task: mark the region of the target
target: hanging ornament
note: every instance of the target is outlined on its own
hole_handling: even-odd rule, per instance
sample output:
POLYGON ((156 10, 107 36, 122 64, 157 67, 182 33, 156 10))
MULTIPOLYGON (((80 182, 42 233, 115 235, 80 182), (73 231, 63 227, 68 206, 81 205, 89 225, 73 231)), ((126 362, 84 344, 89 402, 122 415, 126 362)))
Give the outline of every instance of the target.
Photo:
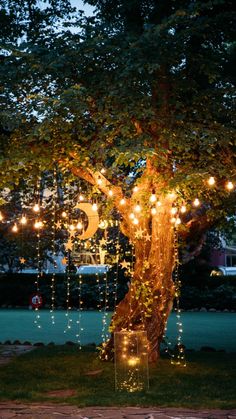
POLYGON ((88 220, 88 225, 85 231, 78 236, 77 237, 81 240, 85 240, 92 237, 96 232, 99 226, 99 216, 97 211, 98 210, 94 208, 94 204, 92 205, 89 203, 79 203, 73 208, 78 209, 79 209, 84 212, 87 216, 88 220))

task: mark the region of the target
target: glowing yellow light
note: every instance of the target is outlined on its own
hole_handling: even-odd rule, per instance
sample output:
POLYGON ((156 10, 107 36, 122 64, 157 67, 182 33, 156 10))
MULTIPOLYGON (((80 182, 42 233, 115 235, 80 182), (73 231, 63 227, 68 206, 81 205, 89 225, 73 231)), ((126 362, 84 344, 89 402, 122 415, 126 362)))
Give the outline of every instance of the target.
POLYGON ((0 213, 0 221, 3 221, 4 218, 1 212, 0 213))
POLYGON ((154 215, 158 212, 157 211, 155 207, 152 207, 151 210, 151 214, 154 215))
POLYGON ((159 201, 155 204, 160 207, 161 206, 161 202, 159 201))
POLYGON ((181 214, 182 213, 185 213, 187 209, 185 205, 182 205, 180 209, 181 214))
POLYGON ((34 226, 37 230, 38 229, 42 228, 43 224, 42 221, 39 220, 35 222, 34 226))
POLYGON ((14 232, 17 232, 18 230, 18 228, 16 224, 14 224, 12 228, 13 233, 14 232))
POLYGON ((135 366, 139 364, 140 362, 140 358, 138 357, 133 357, 135 356, 128 358, 127 362, 129 366, 135 366))
POLYGON ((109 196, 113 196, 113 191, 111 190, 109 190, 108 193, 109 196))
POLYGON ((67 216, 67 214, 64 210, 61 215, 62 215, 63 218, 66 218, 67 216))
POLYGON ((98 207, 96 203, 95 202, 92 206, 92 210, 95 211, 97 211, 98 207))
POLYGON ((102 183, 102 179, 100 178, 98 178, 97 183, 99 185, 103 184, 102 183))
POLYGON ((193 205, 196 207, 198 207, 200 204, 200 202, 198 198, 197 198, 193 201, 193 205))
POLYGON ((126 201, 123 197, 120 201, 120 205, 125 205, 126 201))
POLYGON ((226 188, 229 190, 232 190, 234 188, 234 184, 230 181, 229 180, 226 184, 226 188))
POLYGON ((212 175, 208 180, 209 181, 207 181, 210 186, 213 186, 215 183, 215 179, 212 175))
POLYGON ((152 193, 149 200, 150 200, 151 204, 152 203, 156 202, 156 198, 157 200, 155 193, 152 193))
POLYGON ((172 210, 170 211, 172 215, 175 215, 177 213, 177 209, 178 208, 174 207, 170 209, 172 210))
POLYGON ((178 218, 176 220, 176 225, 177 225, 181 224, 181 220, 182 219, 178 218))
POLYGON ((79 197, 79 201, 83 201, 84 199, 83 195, 80 194, 79 197))
POLYGON ((83 225, 80 221, 76 224, 78 225, 76 226, 78 230, 82 230, 83 229, 83 225))
POLYGON ((171 223, 175 223, 176 222, 176 218, 174 217, 171 218, 171 223))
POLYGON ((35 212, 39 212, 40 209, 39 204, 35 204, 33 208, 34 213, 35 212))
POLYGON ((136 218, 133 219, 133 224, 135 224, 135 225, 139 224, 139 220, 136 218))
POLYGON ((137 204, 134 209, 134 211, 139 213, 140 211, 141 213, 141 206, 138 204, 137 204))
POLYGON ((24 225, 27 223, 27 218, 24 216, 22 216, 20 220, 20 222, 23 226, 24 225))
POLYGON ((130 213, 129 216, 130 219, 134 219, 135 217, 136 216, 132 213, 130 213))
POLYGON ((103 169, 102 167, 101 172, 103 175, 106 171, 106 169, 104 168, 103 169))
POLYGON ((75 230, 75 226, 71 224, 69 227, 70 230, 73 231, 75 230))
POLYGON ((138 186, 136 186, 133 188, 133 192, 138 192, 139 189, 138 186))

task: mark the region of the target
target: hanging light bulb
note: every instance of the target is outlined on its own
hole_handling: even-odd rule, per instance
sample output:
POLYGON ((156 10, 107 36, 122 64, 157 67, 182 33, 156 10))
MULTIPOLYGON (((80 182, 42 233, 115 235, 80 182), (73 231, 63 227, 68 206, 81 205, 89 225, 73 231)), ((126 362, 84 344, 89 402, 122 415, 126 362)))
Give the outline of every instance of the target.
POLYGON ((137 204, 134 209, 134 211, 138 213, 141 212, 141 206, 138 204, 137 204))
POLYGON ((138 225, 139 224, 139 220, 135 217, 133 220, 133 224, 138 225))
POLYGON ((3 221, 4 218, 2 213, 0 211, 0 221, 3 221))
POLYGON ((15 223, 12 228, 13 233, 14 232, 17 232, 18 231, 18 227, 16 223, 15 223))
POLYGON ((226 188, 229 190, 233 190, 234 188, 234 184, 230 181, 229 180, 226 184, 226 188))
POLYGON ((97 184, 100 185, 102 184, 102 179, 99 177, 97 181, 97 184))
POLYGON ((174 207, 170 209, 172 210, 170 211, 172 215, 175 215, 177 213, 177 209, 178 208, 174 207))
POLYGON ((83 229, 83 225, 81 221, 80 220, 77 224, 77 226, 76 226, 78 230, 82 230, 83 229))
POLYGON ((79 197, 79 201, 83 201, 84 199, 83 195, 80 194, 79 197))
POLYGON ((136 186, 133 188, 133 192, 138 192, 139 189, 138 186, 136 186))
POLYGON ((103 169, 102 167, 101 172, 103 175, 106 171, 106 169, 104 168, 103 169))
POLYGON ((43 224, 42 221, 38 220, 36 220, 34 226, 37 230, 38 229, 42 228, 43 224))
POLYGON ((157 201, 156 206, 160 206, 159 207, 161 206, 161 202, 159 201, 157 201))
POLYGON ((125 205, 126 201, 123 197, 120 201, 120 205, 125 205))
POLYGON ((187 209, 185 205, 182 205, 180 209, 180 211, 183 215, 185 213, 187 209))
POLYGON ((135 217, 136 216, 132 213, 130 213, 129 216, 129 218, 133 220, 135 217))
POLYGON ((113 196, 113 191, 111 190, 109 190, 108 193, 109 196, 113 196))
POLYGON ((95 211, 97 211, 98 207, 96 203, 95 202, 92 206, 92 210, 95 211))
POLYGON ((198 207, 200 204, 200 202, 198 198, 197 198, 193 201, 193 205, 196 207, 198 207))
POLYGON ((155 193, 155 191, 153 190, 151 195, 149 199, 151 203, 152 203, 156 202, 156 198, 157 200, 155 193))
POLYGON ((36 203, 33 208, 34 213, 35 212, 39 212, 40 208, 38 203, 36 203))
POLYGON ((171 218, 171 223, 176 223, 176 218, 174 217, 171 218))
POLYGON ((67 217, 67 214, 64 210, 61 215, 64 219, 65 218, 67 217))
POLYGON ((207 184, 208 182, 209 186, 213 186, 215 183, 215 178, 212 176, 208 179, 207 184))
POLYGON ((157 211, 155 207, 152 207, 151 210, 151 214, 154 215, 158 212, 157 211))
POLYGON ((177 225, 181 224, 181 219, 178 217, 175 222, 176 226, 177 225))
POLYGON ((70 230, 73 231, 75 230, 75 227, 72 223, 69 227, 70 230))
POLYGON ((22 216, 20 220, 20 222, 23 226, 24 225, 27 223, 27 219, 26 216, 22 216))

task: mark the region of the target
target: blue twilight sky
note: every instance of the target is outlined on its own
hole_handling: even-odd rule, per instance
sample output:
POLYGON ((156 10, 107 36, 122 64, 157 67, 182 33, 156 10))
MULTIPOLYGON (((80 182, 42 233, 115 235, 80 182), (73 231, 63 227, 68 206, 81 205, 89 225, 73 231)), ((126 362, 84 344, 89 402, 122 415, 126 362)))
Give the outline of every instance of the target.
POLYGON ((85 10, 84 11, 87 16, 94 14, 93 13, 94 8, 91 6, 86 4, 85 6, 82 0, 71 0, 71 2, 72 6, 73 6, 81 10, 85 10))

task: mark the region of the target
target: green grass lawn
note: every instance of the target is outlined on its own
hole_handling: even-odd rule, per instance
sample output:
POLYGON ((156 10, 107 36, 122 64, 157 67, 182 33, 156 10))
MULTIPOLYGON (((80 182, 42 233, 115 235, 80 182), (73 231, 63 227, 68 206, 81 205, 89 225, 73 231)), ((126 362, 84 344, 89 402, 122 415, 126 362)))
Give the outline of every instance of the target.
POLYGON ((114 364, 110 362, 103 362, 99 360, 97 354, 93 349, 85 348, 80 352, 76 346, 64 346, 42 347, 16 358, 7 365, 0 367, 0 400, 14 400, 28 402, 45 401, 64 402, 80 406, 165 406, 201 408, 236 408, 236 353, 210 352, 195 352, 187 354, 187 364, 186 368, 171 365, 170 360, 162 357, 157 364, 150 366, 150 390, 134 393, 116 392, 114 384, 114 364), (49 397, 48 392, 56 390, 75 390, 75 395, 68 397, 49 397), (97 375, 85 375, 89 372, 101 370, 97 375))

